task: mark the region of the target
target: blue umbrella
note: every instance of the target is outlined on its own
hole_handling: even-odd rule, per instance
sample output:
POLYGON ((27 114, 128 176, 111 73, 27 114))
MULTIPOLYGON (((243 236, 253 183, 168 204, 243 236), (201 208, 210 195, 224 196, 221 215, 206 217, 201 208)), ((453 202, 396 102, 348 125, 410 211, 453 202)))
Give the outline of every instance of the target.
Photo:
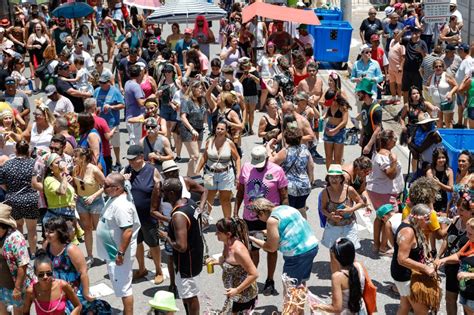
POLYGON ((86 3, 82 2, 73 2, 71 3, 67 3, 63 4, 52 11, 52 15, 56 17, 64 17, 69 19, 78 18, 84 17, 89 15, 94 12, 94 10, 91 6, 86 3))

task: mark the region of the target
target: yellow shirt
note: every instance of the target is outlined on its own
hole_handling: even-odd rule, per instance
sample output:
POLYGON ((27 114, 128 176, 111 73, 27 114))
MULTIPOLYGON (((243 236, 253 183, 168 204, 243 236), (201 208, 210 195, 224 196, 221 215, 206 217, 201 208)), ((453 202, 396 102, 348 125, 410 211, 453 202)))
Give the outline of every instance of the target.
MULTIPOLYGON (((430 214, 429 230, 432 232, 436 231, 436 230, 440 229, 440 226, 436 212, 433 209, 430 214)), ((407 205, 406 205, 403 210, 402 215, 402 219, 403 221, 406 217, 407 218, 411 211, 411 208, 407 205)))

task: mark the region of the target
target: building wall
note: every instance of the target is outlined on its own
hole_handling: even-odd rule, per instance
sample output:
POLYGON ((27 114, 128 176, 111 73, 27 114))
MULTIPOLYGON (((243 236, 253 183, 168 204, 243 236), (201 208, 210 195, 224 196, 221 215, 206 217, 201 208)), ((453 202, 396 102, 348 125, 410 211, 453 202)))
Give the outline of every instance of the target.
POLYGON ((464 24, 463 28, 462 33, 463 42, 471 43, 474 42, 474 4, 472 0, 457 0, 458 8, 462 15, 464 24))

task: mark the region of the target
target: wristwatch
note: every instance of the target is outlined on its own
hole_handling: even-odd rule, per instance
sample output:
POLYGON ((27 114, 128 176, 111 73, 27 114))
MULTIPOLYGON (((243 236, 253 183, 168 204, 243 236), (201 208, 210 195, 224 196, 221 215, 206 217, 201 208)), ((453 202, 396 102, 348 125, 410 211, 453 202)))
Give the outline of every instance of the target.
POLYGON ((123 257, 124 256, 124 252, 118 251, 117 254, 117 256, 119 256, 123 257))

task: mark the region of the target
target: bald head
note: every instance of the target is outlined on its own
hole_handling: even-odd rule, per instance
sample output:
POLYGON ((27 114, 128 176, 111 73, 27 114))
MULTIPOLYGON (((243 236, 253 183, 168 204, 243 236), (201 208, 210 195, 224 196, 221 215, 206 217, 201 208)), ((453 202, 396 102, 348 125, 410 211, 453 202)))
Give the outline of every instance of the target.
POLYGON ((282 106, 282 110, 283 114, 291 114, 295 111, 295 107, 293 103, 290 101, 285 101, 282 106))

